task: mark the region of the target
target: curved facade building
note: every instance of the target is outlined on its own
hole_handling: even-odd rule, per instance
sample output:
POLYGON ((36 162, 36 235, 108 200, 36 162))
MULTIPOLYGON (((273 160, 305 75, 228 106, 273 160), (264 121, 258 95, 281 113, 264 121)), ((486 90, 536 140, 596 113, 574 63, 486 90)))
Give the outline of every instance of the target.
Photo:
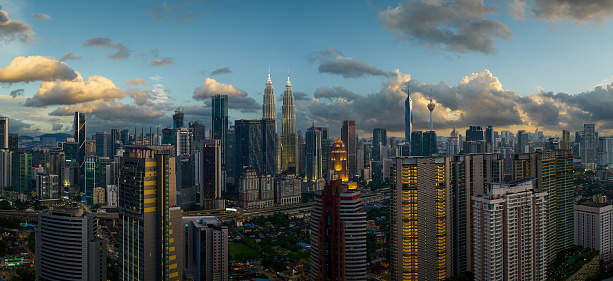
POLYGON ((38 220, 39 226, 36 235, 36 245, 37 249, 36 260, 36 280, 60 281, 81 280, 106 280, 106 241, 98 236, 98 225, 96 217, 90 213, 86 213, 79 207, 69 207, 67 208, 56 208, 52 210, 40 211, 38 220))

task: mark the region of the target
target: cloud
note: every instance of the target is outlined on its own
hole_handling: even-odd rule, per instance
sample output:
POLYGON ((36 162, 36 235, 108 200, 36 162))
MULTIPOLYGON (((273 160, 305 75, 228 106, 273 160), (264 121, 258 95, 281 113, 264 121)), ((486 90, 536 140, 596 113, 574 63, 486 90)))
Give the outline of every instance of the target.
POLYGON ((41 81, 70 80, 77 78, 77 73, 65 63, 46 57, 38 56, 20 57, 13 58, 13 61, 7 66, 0 69, 0 83, 11 83, 41 81))
POLYGON ((10 118, 9 123, 10 124, 9 129, 9 133, 14 133, 19 135, 20 136, 31 136, 40 135, 42 131, 38 128, 34 126, 34 124, 27 123, 21 120, 13 118, 10 118))
POLYGON ((135 79, 127 81, 125 84, 128 85, 147 85, 148 83, 147 81, 141 78, 135 78, 135 79))
POLYGON ((210 98, 217 94, 224 95, 228 95, 229 97, 240 96, 246 96, 247 93, 239 89, 234 87, 233 85, 220 83, 215 80, 211 78, 206 78, 201 86, 197 87, 194 91, 193 98, 198 100, 202 100, 210 98))
POLYGON ((563 93, 557 93, 541 91, 535 95, 544 99, 550 99, 550 101, 555 103, 560 109, 560 121, 561 125, 566 125, 573 128, 580 128, 583 123, 597 123, 602 129, 613 129, 613 117, 610 110, 613 106, 613 83, 604 86, 597 86, 591 91, 584 92, 574 95, 563 93))
POLYGON ((412 41, 431 49, 444 49, 448 51, 463 53, 474 52, 488 54, 496 53, 495 38, 501 38, 507 40, 513 36, 506 25, 496 20, 486 19, 487 15, 493 12, 494 8, 486 6, 482 0, 456 0, 452 1, 440 0, 418 0, 403 2, 394 8, 390 7, 378 13, 380 26, 393 32, 398 38, 412 41))
POLYGON ((351 58, 346 58, 338 55, 335 59, 322 62, 318 68, 318 72, 323 73, 339 74, 346 78, 358 78, 364 76, 370 75, 375 76, 385 76, 389 74, 367 63, 351 58))
POLYGON ((218 68, 211 72, 210 76, 214 76, 220 74, 232 73, 232 71, 227 67, 221 67, 223 68, 218 68))
POLYGON ((115 49, 117 53, 111 54, 113 55, 107 54, 105 56, 106 58, 114 60, 124 60, 130 57, 131 51, 128 47, 121 43, 114 44, 113 45, 111 39, 99 37, 90 38, 85 41, 81 46, 91 47, 95 47, 101 49, 115 49))
POLYGON ((18 96, 22 96, 24 93, 24 89, 19 89, 11 91, 10 96, 13 96, 11 97, 16 98, 18 96))
POLYGON ((82 103, 72 106, 61 106, 49 113, 52 116, 72 116, 77 111, 88 115, 92 115, 101 120, 123 120, 127 122, 132 121, 137 121, 141 122, 146 121, 152 121, 165 115, 162 111, 157 110, 147 107, 136 105, 127 105, 120 102, 99 100, 94 101, 82 103))
POLYGON ((51 20, 52 18, 47 14, 34 13, 30 16, 33 18, 39 20, 51 20))
POLYGON ((518 18, 524 18, 517 15, 523 16, 527 9, 539 20, 548 21, 560 21, 558 20, 573 22, 579 24, 590 22, 602 23, 608 20, 613 14, 613 1, 609 0, 595 1, 565 0, 514 0, 509 3, 509 9, 511 14, 518 18))
POLYGON ((218 94, 223 95, 228 95, 229 99, 227 108, 239 110, 244 113, 255 112, 261 109, 261 105, 254 99, 248 96, 246 92, 233 86, 234 85, 220 83, 211 78, 206 78, 201 86, 195 89, 192 97, 197 100, 206 100, 210 103, 210 98, 218 94))
POLYGON ((55 123, 53 124, 52 125, 52 131, 61 131, 64 126, 63 124, 55 123))
MULTIPOLYGON (((32 38, 35 34, 30 25, 18 20, 10 20, 8 12, 0 10, 0 41, 11 42, 17 39, 21 41, 22 43, 27 44, 33 43, 34 39, 32 38)), ((2 8, 0 5, 0 9, 2 8)))
POLYGON ((348 101, 358 99, 362 96, 356 94, 349 90, 341 86, 331 88, 327 86, 323 86, 316 89, 313 96, 316 98, 327 98, 331 99, 342 98, 348 101))
POLYGON ((212 114, 212 108, 209 106, 205 107, 200 105, 188 105, 190 106, 185 106, 183 109, 184 114, 189 115, 191 115, 201 117, 210 117, 212 114))
POLYGON ((42 82, 40 87, 35 95, 25 101, 24 105, 34 107, 42 107, 50 105, 66 105, 93 101, 98 100, 109 100, 117 98, 122 98, 127 95, 114 85, 112 81, 107 78, 100 76, 89 76, 85 81, 77 71, 78 77, 71 81, 60 81, 42 82))
POLYGON ((193 4, 198 1, 181 1, 183 2, 164 3, 160 6, 153 7, 145 12, 150 15, 159 20, 169 18, 177 22, 182 23, 186 22, 199 17, 208 13, 210 11, 203 9, 194 12, 192 7, 185 7, 193 4), (178 11, 183 9, 187 9, 187 11, 178 11))
POLYGON ((170 65, 174 63, 174 59, 172 58, 164 58, 160 59, 154 59, 151 61, 151 65, 154 66, 163 66, 170 65))
POLYGON ((71 51, 66 53, 60 58, 59 62, 60 61, 73 60, 78 60, 83 58, 79 56, 74 54, 73 51, 71 51))
POLYGON ((342 54, 339 50, 334 47, 330 47, 327 49, 319 51, 315 51, 307 55, 307 60, 310 62, 314 62, 320 60, 326 60, 331 57, 334 56, 338 55, 342 55, 342 54))

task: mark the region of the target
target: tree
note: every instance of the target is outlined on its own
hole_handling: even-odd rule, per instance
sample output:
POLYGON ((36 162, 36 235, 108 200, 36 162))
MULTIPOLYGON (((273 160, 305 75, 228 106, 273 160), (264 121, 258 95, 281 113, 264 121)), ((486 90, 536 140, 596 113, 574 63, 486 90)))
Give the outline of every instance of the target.
POLYGON ((11 210, 11 205, 7 200, 4 200, 0 201, 0 210, 11 210))

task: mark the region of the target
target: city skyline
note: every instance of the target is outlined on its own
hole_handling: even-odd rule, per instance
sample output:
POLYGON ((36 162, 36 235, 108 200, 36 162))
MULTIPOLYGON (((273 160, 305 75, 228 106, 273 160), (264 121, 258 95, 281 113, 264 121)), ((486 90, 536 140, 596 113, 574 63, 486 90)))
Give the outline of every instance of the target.
MULTIPOLYGON (((339 137, 342 120, 355 120, 358 136, 371 136, 373 128, 386 128, 390 136, 404 136, 404 102, 409 79, 412 94, 415 131, 429 128, 428 102, 431 95, 436 108, 433 114, 435 132, 444 137, 454 128, 460 131, 471 125, 493 125, 495 130, 533 130, 537 126, 554 135, 563 130, 580 131, 584 123, 595 123, 598 131, 609 134, 613 124, 606 108, 613 108, 613 74, 608 68, 613 59, 607 57, 607 36, 613 28, 610 22, 611 9, 607 6, 590 9, 582 3, 544 5, 542 1, 511 1, 507 4, 476 1, 445 2, 437 1, 388 1, 375 4, 339 2, 322 4, 315 10, 307 3, 242 3, 244 10, 225 3, 190 1, 174 3, 122 4, 120 13, 116 5, 96 4, 89 9, 65 9, 40 1, 2 1, 0 72, 0 112, 11 119, 9 129, 13 133, 34 136, 50 132, 70 132, 74 111, 85 113, 90 133, 117 128, 170 126, 174 110, 183 105, 187 120, 197 120, 211 128, 211 97, 216 94, 228 94, 229 121, 260 118, 268 69, 279 94, 289 75, 293 83, 296 113, 296 129, 304 132, 312 125, 331 128, 331 138, 339 137), (417 13, 430 20, 415 22, 405 19, 417 13), (261 17, 264 11, 272 17, 261 17), (112 15, 111 21, 102 15, 112 15), (480 24, 485 30, 476 31, 480 24)), ((280 104, 282 96, 278 94, 276 102, 280 104)))

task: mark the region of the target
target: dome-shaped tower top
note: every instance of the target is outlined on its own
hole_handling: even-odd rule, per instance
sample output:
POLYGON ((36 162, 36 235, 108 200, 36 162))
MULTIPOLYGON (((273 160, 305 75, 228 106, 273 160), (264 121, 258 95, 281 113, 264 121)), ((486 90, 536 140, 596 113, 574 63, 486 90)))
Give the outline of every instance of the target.
POLYGON ((432 112, 435 108, 435 104, 433 103, 432 99, 430 99, 430 103, 427 105, 428 109, 432 112))

